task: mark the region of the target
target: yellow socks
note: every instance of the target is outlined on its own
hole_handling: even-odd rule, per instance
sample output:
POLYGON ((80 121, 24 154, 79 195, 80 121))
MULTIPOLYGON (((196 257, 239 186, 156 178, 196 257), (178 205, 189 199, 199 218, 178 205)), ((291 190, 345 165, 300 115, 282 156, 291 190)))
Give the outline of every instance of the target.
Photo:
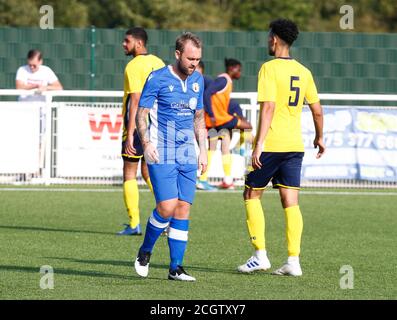
POLYGON ((299 256, 300 252, 301 237, 303 228, 303 223, 302 216, 298 205, 293 207, 285 208, 286 226, 286 232, 288 251, 288 256, 299 256))
POLYGON ((207 171, 200 176, 199 179, 201 181, 207 181, 208 177, 208 173, 209 171, 210 165, 213 155, 214 151, 208 150, 208 151, 207 155, 208 159, 207 171))
POLYGON ((247 224, 250 237, 252 243, 256 250, 265 250, 265 220, 263 211, 260 199, 250 199, 245 201, 247 220, 247 224))
POLYGON ((134 180, 129 180, 124 182, 123 186, 124 196, 124 200, 130 220, 130 224, 131 228, 136 228, 136 226, 140 223, 139 210, 139 196, 138 185, 136 179, 132 179, 134 180))
MULTIPOLYGON (((245 201, 248 231, 255 250, 265 250, 265 219, 260 199, 250 199, 245 201)), ((286 226, 286 232, 288 251, 288 257, 299 257, 300 252, 301 238, 303 227, 303 221, 299 206, 288 207, 290 208, 285 208, 286 226)))
POLYGON ((229 152, 229 154, 226 154, 222 155, 223 170, 224 170, 225 177, 231 177, 232 165, 232 156, 229 152))
POLYGON ((240 134, 239 147, 241 148, 243 146, 246 141, 252 142, 252 131, 250 130, 240 130, 240 134))
POLYGON ((149 176, 146 180, 145 178, 145 181, 151 192, 153 193, 153 187, 149 176))

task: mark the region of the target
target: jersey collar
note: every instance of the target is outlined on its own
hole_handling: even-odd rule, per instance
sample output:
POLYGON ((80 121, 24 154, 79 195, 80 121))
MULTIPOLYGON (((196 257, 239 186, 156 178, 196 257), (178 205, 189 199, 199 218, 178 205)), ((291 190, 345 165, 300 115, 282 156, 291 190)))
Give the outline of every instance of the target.
POLYGON ((189 77, 189 76, 184 80, 181 79, 173 70, 172 65, 168 65, 168 68, 171 74, 180 81, 182 88, 183 92, 187 93, 187 81, 189 77))

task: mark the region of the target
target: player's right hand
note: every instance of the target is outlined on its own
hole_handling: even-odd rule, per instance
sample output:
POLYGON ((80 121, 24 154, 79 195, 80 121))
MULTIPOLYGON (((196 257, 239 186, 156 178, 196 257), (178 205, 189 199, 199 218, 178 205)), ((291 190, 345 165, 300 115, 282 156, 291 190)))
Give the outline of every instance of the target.
POLYGON ((127 155, 131 155, 132 156, 136 155, 136 150, 133 145, 134 145, 134 139, 132 136, 131 138, 127 138, 127 140, 125 142, 125 151, 127 155))
POLYGON ((201 175, 205 173, 207 171, 208 165, 208 160, 207 153, 206 151, 204 152, 200 152, 198 159, 198 168, 200 172, 201 175))
POLYGON ((144 155, 145 159, 148 164, 154 163, 158 163, 160 162, 159 158, 159 154, 157 149, 149 142, 144 147, 144 155))

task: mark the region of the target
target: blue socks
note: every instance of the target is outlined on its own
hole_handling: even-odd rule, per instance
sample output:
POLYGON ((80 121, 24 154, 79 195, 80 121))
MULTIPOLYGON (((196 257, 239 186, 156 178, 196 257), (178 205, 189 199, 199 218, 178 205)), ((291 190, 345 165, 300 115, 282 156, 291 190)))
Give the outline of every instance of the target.
POLYGON ((188 239, 189 220, 181 220, 173 218, 166 219, 160 216, 160 215, 155 208, 152 214, 149 218, 147 223, 144 241, 140 249, 142 251, 151 253, 157 240, 166 227, 169 225, 168 242, 170 253, 170 257, 171 261, 170 266, 170 270, 177 270, 178 265, 182 265, 188 239))
POLYGON ((149 217, 146 229, 144 241, 140 249, 141 250, 145 252, 149 252, 151 253, 155 244, 155 243, 161 234, 168 225, 171 218, 166 219, 160 216, 156 209, 154 209, 152 215, 149 217))
POLYGON ((188 238, 189 220, 180 220, 172 218, 170 222, 170 226, 168 236, 168 243, 170 251, 170 257, 171 261, 170 266, 170 270, 177 270, 178 265, 182 265, 185 251, 186 249, 188 238))

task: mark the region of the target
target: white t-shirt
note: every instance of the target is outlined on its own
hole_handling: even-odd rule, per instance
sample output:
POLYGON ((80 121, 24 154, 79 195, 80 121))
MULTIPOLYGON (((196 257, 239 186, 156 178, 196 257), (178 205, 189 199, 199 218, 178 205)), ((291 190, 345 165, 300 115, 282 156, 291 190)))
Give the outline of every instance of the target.
MULTIPOLYGON (((41 86, 46 86, 51 84, 57 81, 58 79, 54 72, 48 66, 40 65, 38 70, 33 73, 27 64, 18 68, 16 75, 16 80, 22 81, 25 84, 37 84, 41 86)), ((30 95, 26 96, 20 96, 18 101, 45 101, 45 96, 41 95, 30 95)))

